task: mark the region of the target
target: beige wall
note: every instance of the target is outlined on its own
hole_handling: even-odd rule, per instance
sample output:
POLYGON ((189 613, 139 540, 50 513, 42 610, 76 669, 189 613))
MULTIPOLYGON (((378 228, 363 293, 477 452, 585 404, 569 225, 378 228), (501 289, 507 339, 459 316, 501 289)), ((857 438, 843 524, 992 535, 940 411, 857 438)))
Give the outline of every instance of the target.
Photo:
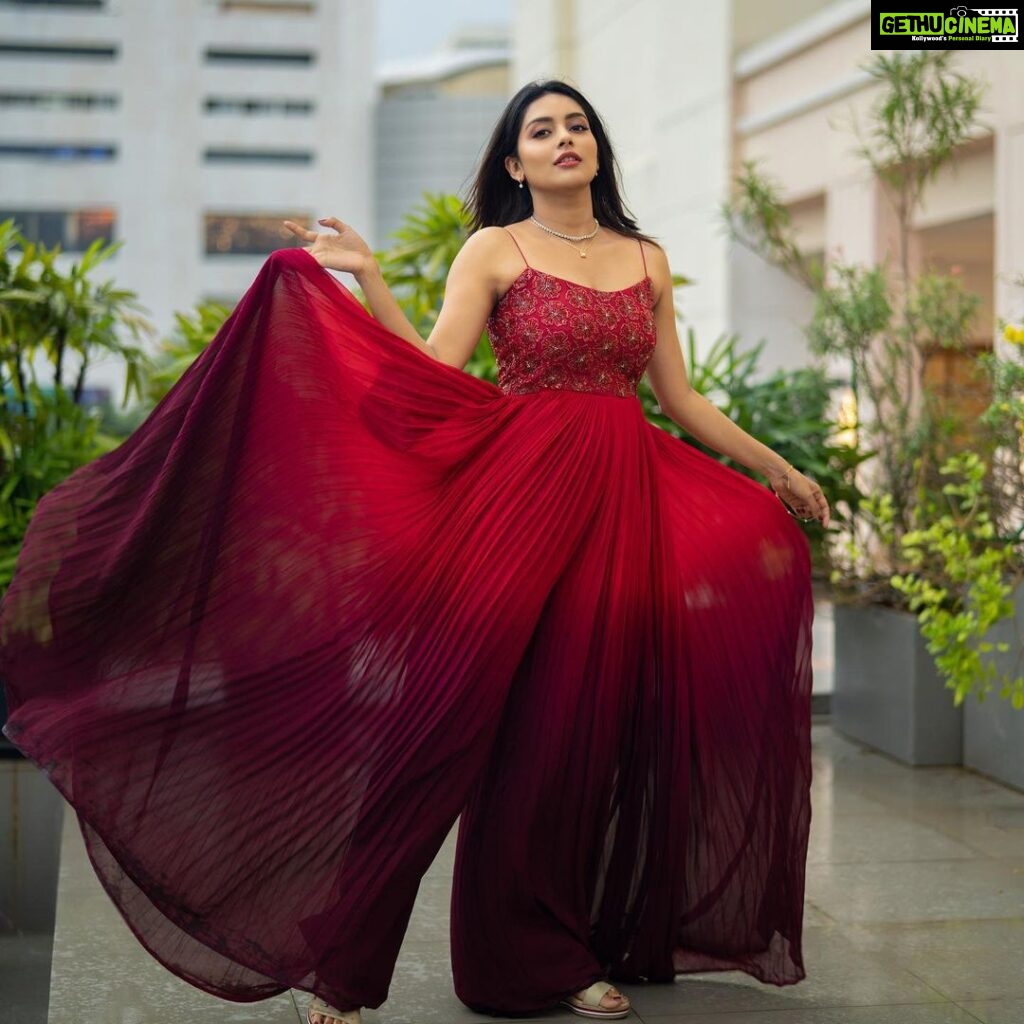
POLYGON ((778 2, 767 3, 763 0, 732 0, 732 33, 734 50, 739 51, 756 44, 768 37, 789 28, 832 4, 835 0, 788 0, 784 3, 778 2))
MULTIPOLYGON (((737 80, 735 159, 756 158, 781 185, 784 196, 794 203, 816 196, 823 200, 824 245, 852 260, 877 260, 892 250, 892 215, 882 191, 871 182, 851 127, 857 118, 862 125, 878 89, 857 66, 871 58, 866 18, 775 64, 737 80)), ((997 282, 1000 274, 1024 270, 1024 210, 1012 184, 1024 180, 1024 69, 1017 53, 957 52, 956 67, 990 82, 981 119, 986 125, 926 189, 924 201, 914 223, 920 235, 914 246, 920 260, 927 252, 932 263, 961 266, 966 279, 983 297, 985 317, 983 331, 990 340, 994 333, 994 313, 1008 314, 1013 301, 1008 287, 997 282)))
MULTIPOLYGON (((860 66, 872 58, 867 14, 786 52, 784 39, 774 46, 777 59, 737 59, 734 160, 755 159, 779 185, 791 208, 804 214, 797 222, 809 249, 822 249, 849 261, 868 263, 897 257, 894 210, 859 154, 853 124, 864 125, 879 89, 860 66)), ((1009 283, 1024 270, 1024 71, 1018 52, 961 51, 954 54, 955 68, 988 82, 980 118, 983 126, 925 189, 923 203, 915 218, 910 250, 913 268, 959 273, 966 287, 982 299, 971 342, 977 349, 1006 346, 997 329, 997 317, 1024 320, 1024 290, 1009 283)), ((798 326, 806 321, 807 296, 773 287, 776 271, 738 260, 734 265, 731 317, 745 331, 761 319, 772 330, 772 348, 779 361, 798 362, 803 342, 798 326)), ((937 351, 928 357, 925 378, 967 416, 983 409, 988 399, 971 371, 970 360, 955 353, 937 351)))
POLYGON ((473 96, 506 96, 509 91, 509 67, 507 63, 501 63, 457 73, 438 83, 438 90, 446 95, 473 96))

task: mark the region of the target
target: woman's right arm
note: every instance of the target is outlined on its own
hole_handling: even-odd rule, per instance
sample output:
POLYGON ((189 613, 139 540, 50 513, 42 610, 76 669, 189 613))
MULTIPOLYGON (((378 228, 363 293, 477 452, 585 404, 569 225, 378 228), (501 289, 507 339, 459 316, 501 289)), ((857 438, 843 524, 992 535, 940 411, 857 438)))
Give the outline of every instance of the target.
POLYGON ((494 271, 496 263, 494 250, 499 243, 494 229, 485 228, 472 234, 455 257, 446 280, 443 304, 428 341, 424 341, 406 316, 385 282, 379 266, 365 242, 352 229, 335 218, 322 218, 319 223, 335 228, 338 234, 330 235, 309 231, 289 221, 284 222, 290 231, 313 244, 305 247, 324 267, 352 273, 364 294, 373 316, 388 330, 405 339, 431 357, 461 369, 465 366, 475 350, 497 297, 498 282, 494 271))

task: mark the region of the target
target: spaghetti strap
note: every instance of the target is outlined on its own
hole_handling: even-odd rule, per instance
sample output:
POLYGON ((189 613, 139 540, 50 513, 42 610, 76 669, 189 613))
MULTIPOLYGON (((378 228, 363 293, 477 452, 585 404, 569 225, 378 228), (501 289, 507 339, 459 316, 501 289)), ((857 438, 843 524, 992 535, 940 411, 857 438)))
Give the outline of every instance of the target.
POLYGON ((529 263, 526 259, 525 255, 522 250, 515 238, 514 234, 506 228, 502 227, 506 232, 512 239, 520 253, 527 267, 531 267, 529 263))
POLYGON ((648 274, 645 255, 644 253, 642 241, 638 240, 638 244, 640 245, 641 254, 643 262, 645 280, 648 274))

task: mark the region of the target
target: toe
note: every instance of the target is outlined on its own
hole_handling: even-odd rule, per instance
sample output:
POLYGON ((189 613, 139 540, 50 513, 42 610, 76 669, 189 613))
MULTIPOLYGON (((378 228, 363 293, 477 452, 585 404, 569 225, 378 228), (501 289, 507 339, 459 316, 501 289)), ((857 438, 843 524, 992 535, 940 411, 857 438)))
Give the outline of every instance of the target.
POLYGON ((603 998, 602 1002, 606 999, 610 999, 611 1003, 607 1004, 607 1008, 612 1009, 621 1008, 623 1004, 627 1001, 623 995, 615 988, 610 988, 603 998))

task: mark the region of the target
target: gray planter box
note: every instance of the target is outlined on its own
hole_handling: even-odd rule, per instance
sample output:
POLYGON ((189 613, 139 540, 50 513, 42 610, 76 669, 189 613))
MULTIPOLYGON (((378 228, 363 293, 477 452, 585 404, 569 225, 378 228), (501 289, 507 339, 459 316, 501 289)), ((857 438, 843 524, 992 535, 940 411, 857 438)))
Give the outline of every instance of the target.
POLYGON ((832 725, 841 732, 910 765, 956 765, 962 763, 963 737, 963 707, 954 707, 952 690, 945 688, 919 630, 916 615, 880 606, 859 607, 839 604, 834 608, 835 632, 835 672, 832 702, 832 725))
MULTIPOLYGON (((981 704, 973 695, 965 701, 963 764, 1005 783, 1024 790, 1024 710, 1018 711, 995 692, 990 692, 981 704)), ((994 656, 999 670, 1019 675, 1024 669, 1024 663, 1019 662, 1021 641, 1024 636, 1024 584, 1017 588, 1014 598, 1016 609, 1016 629, 1011 621, 1000 622, 989 632, 992 642, 1003 641, 1011 643, 1011 651, 994 656)))

